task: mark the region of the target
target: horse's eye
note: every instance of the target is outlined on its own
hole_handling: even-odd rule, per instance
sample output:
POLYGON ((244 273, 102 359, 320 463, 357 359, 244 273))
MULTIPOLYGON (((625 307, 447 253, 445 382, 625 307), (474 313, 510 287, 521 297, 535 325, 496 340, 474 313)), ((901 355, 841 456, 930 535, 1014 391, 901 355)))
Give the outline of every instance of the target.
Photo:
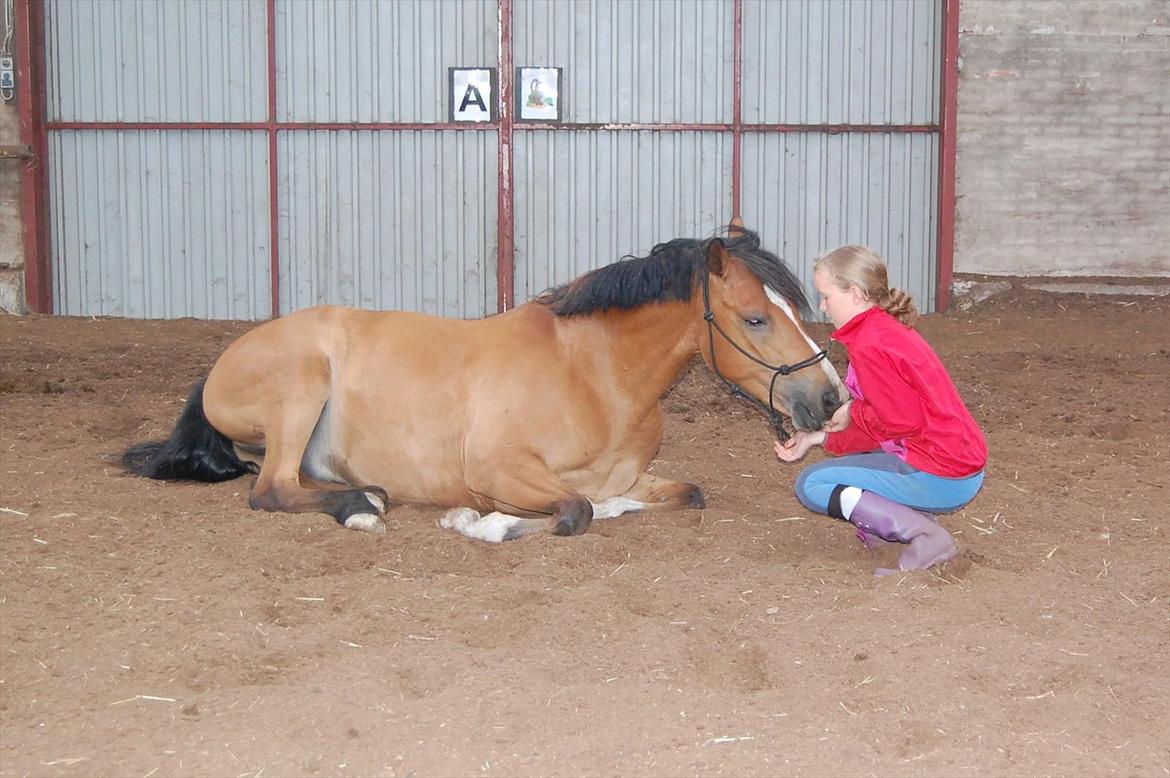
POLYGON ((763 327, 767 323, 764 319, 752 317, 750 317, 743 319, 746 325, 751 328, 759 328, 763 327))

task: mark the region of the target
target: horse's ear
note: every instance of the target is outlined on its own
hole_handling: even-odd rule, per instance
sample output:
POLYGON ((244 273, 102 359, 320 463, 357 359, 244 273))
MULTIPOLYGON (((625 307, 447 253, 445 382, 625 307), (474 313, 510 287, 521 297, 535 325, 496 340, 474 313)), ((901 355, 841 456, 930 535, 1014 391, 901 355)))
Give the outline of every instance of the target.
POLYGON ((745 232, 745 226, 741 217, 737 214, 732 218, 728 228, 728 232, 729 236, 734 237, 742 236, 745 232))
POLYGON ((707 267, 710 274, 722 277, 727 267, 727 254, 726 249, 722 240, 716 237, 711 239, 708 243, 707 248, 707 267))

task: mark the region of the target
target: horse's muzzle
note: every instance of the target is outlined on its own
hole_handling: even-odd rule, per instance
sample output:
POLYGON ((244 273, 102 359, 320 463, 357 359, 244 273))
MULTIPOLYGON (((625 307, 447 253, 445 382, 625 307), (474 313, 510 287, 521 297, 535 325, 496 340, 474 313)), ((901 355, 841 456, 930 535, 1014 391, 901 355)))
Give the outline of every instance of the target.
POLYGON ((791 416, 794 426, 797 430, 810 431, 820 430, 842 403, 836 387, 831 387, 822 392, 818 397, 797 397, 791 404, 791 416))

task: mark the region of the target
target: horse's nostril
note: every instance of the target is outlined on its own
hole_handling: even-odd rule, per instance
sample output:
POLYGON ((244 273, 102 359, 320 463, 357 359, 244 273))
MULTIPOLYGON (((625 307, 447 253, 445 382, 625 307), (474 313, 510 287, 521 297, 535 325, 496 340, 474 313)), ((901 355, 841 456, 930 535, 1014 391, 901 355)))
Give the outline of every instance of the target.
POLYGON ((834 388, 825 391, 822 396, 822 401, 826 416, 831 416, 842 404, 837 390, 834 388))

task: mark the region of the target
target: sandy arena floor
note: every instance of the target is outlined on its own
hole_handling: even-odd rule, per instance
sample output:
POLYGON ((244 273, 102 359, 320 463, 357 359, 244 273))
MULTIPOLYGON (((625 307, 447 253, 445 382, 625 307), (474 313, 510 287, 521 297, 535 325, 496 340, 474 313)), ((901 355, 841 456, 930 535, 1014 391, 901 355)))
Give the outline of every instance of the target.
POLYGON ((873 579, 874 564, 897 558, 893 547, 871 558, 845 524, 805 512, 791 492, 799 468, 775 461, 766 424, 755 411, 726 397, 702 366, 686 374, 666 398, 666 438, 654 471, 704 486, 708 509, 604 521, 579 538, 537 537, 495 547, 437 528, 437 509, 398 508, 382 538, 339 529, 328 516, 255 514, 246 508, 247 480, 212 486, 153 482, 123 475, 116 458, 126 444, 168 433, 189 386, 248 324, 0 317, 0 776, 114 775, 660 776, 673 775, 1170 775, 1170 475, 1170 298, 1093 297, 1015 290, 961 313, 927 317, 920 328, 942 355, 992 445, 987 487, 970 507, 943 519, 959 539, 963 555, 937 573, 873 579))

